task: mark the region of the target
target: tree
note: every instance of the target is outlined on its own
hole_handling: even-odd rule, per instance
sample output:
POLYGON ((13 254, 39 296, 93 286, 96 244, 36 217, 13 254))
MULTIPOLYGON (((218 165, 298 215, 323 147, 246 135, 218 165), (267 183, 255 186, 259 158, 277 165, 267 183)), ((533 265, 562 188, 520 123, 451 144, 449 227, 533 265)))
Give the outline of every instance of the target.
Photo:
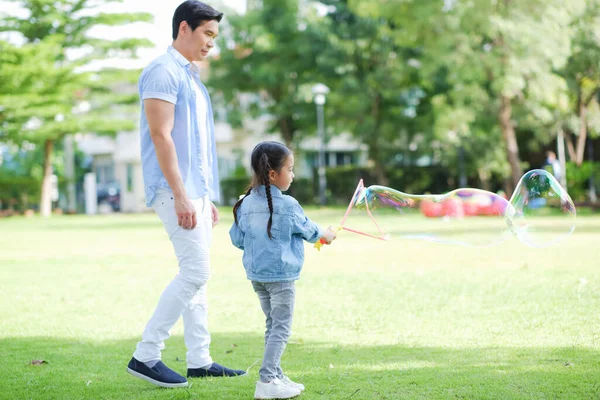
MULTIPOLYGON (((0 87, 1 121, 0 140, 18 144, 27 141, 42 145, 44 150, 43 173, 40 201, 40 213, 45 216, 50 215, 50 179, 52 172, 52 156, 55 143, 66 135, 82 132, 92 132, 100 134, 114 134, 119 131, 131 129, 136 125, 131 121, 113 116, 117 107, 135 102, 136 98, 129 93, 121 94, 111 90, 120 82, 133 82, 137 73, 133 71, 105 70, 86 72, 82 69, 93 61, 112 56, 133 57, 139 47, 152 45, 147 39, 127 39, 112 41, 89 36, 90 29, 100 25, 119 26, 132 22, 151 21, 151 15, 147 13, 94 13, 99 3, 91 0, 7 0, 17 3, 30 14, 26 17, 6 16, 0 20, 0 32, 14 32, 22 34, 25 44, 18 48, 6 43, 0 44, 9 51, 0 58, 0 70, 5 81, 0 87), (78 105, 83 101, 89 101, 92 108, 84 115, 77 115, 78 105), (73 52, 78 52, 82 56, 74 57, 73 52)), ((102 0, 101 4, 107 5, 118 0, 102 0)))
POLYGON ((600 132, 598 103, 597 99, 600 88, 600 2, 596 0, 587 0, 587 7, 581 18, 574 20, 572 26, 574 31, 573 50, 569 59, 561 74, 566 80, 570 88, 572 109, 572 114, 563 117, 560 123, 567 133, 567 141, 570 158, 579 166, 583 163, 585 146, 590 124, 596 133, 600 132), (576 134, 576 142, 573 144, 572 133, 576 134))
POLYGON ((346 0, 320 0, 329 7, 327 17, 321 25, 322 35, 328 39, 327 45, 322 48, 318 57, 319 71, 327 84, 332 88, 329 120, 333 121, 339 130, 349 130, 368 147, 369 159, 375 164, 375 174, 380 185, 387 185, 388 181, 384 168, 393 158, 400 142, 407 143, 420 131, 416 118, 421 98, 426 95, 420 85, 418 69, 418 50, 410 45, 401 45, 394 41, 396 26, 400 21, 391 22, 382 18, 360 17, 349 8, 346 0))
MULTIPOLYGON (((557 93, 566 90, 565 82, 555 71, 563 67, 571 53, 572 22, 582 14, 585 0, 571 1, 567 3, 560 0, 500 0, 495 2, 484 0, 465 2, 446 0, 443 5, 438 2, 369 2, 361 0, 352 0, 351 5, 363 15, 382 17, 387 15, 412 21, 412 24, 404 24, 398 32, 398 41, 417 37, 422 43, 426 68, 432 71, 442 68, 449 70, 448 81, 455 90, 466 90, 477 86, 484 90, 491 105, 487 110, 493 110, 502 136, 513 188, 522 175, 522 170, 514 118, 514 106, 524 104, 525 100, 546 106, 557 100, 557 93)), ((481 90, 475 90, 478 97, 481 90)))
MULTIPOLYGON (((268 114, 272 122, 268 131, 280 133, 287 146, 293 148, 299 133, 314 130, 315 118, 306 115, 314 115, 314 107, 310 102, 310 86, 314 81, 312 72, 315 68, 315 57, 320 48, 321 39, 313 27, 299 10, 297 0, 263 0, 262 6, 251 9, 243 16, 231 16, 227 18, 228 25, 223 28, 227 49, 222 51, 218 59, 211 63, 211 72, 208 84, 223 95, 224 101, 230 111, 230 117, 248 113, 253 116, 268 114)), ((242 118, 236 118, 240 123, 242 118)))

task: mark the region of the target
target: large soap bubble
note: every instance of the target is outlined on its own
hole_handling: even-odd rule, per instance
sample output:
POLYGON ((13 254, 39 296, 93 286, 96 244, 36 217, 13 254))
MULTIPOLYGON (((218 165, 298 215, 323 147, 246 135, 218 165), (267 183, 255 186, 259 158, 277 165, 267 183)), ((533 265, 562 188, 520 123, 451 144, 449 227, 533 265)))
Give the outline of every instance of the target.
POLYGON ((510 206, 506 213, 507 221, 512 231, 521 242, 533 247, 544 247, 556 243, 572 233, 575 229, 576 210, 572 200, 566 191, 548 171, 538 169, 527 172, 520 180, 510 200, 510 206))
POLYGON ((458 189, 442 195, 416 195, 404 193, 387 187, 375 185, 357 190, 350 203, 353 209, 371 217, 371 221, 363 222, 361 230, 346 225, 343 229, 383 238, 388 234, 394 237, 415 238, 441 243, 480 247, 496 245, 514 236, 527 245, 535 247, 544 247, 557 242, 572 233, 575 228, 576 211, 572 201, 567 193, 549 172, 542 170, 533 170, 523 175, 510 200, 498 194, 478 189, 468 188, 458 189))

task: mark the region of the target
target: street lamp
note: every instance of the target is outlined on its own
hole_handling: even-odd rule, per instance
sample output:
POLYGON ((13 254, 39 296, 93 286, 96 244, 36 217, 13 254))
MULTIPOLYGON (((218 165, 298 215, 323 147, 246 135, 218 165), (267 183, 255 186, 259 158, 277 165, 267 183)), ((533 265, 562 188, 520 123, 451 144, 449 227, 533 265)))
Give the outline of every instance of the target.
POLYGON ((312 87, 312 91, 317 110, 317 117, 318 133, 320 142, 319 151, 318 173, 319 179, 319 195, 320 205, 323 206, 326 204, 326 185, 325 162, 325 141, 324 118, 324 105, 326 101, 326 96, 331 90, 323 84, 318 83, 312 87))

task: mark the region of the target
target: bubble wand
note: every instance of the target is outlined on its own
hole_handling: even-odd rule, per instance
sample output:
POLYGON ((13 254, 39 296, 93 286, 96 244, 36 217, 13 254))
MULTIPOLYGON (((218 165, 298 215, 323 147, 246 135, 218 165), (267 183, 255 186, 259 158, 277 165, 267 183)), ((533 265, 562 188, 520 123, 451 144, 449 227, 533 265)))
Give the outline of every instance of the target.
MULTIPOLYGON (((358 184, 339 226, 335 230, 336 233, 342 230, 348 231, 354 233, 381 240, 387 241, 389 238, 389 236, 384 234, 372 215, 369 209, 368 202, 365 203, 367 212, 370 218, 376 226, 380 236, 378 236, 357 230, 344 226, 345 223, 354 204, 357 194, 365 189, 362 178, 358 184)), ((314 244, 315 248, 320 251, 321 247, 326 243, 322 238, 314 244)))

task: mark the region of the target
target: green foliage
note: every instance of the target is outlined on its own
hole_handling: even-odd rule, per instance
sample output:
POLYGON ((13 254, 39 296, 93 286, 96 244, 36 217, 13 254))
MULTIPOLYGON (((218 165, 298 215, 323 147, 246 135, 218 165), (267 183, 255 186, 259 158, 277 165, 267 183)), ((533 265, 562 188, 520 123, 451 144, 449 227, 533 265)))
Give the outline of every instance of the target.
MULTIPOLYGON (((226 178, 221 180, 222 196, 222 204, 228 206, 234 205, 238 200, 241 195, 245 194, 249 187, 251 181, 250 177, 245 176, 243 177, 236 177, 226 178)), ((307 205, 313 204, 316 202, 315 195, 316 191, 313 179, 303 178, 295 179, 293 184, 285 194, 293 196, 300 204, 307 205)))
MULTIPOLYGON (((316 179, 308 178, 295 178, 294 182, 290 188, 285 194, 288 194, 292 196, 302 205, 313 205, 318 203, 318 197, 317 199, 318 190, 317 185, 318 181, 316 179)), ((328 187, 328 192, 332 192, 331 188, 328 187)), ((331 193, 328 195, 331 196, 331 193)))
POLYGON ((21 34, 26 43, 19 47, 0 41, 0 103, 2 107, 0 119, 3 123, 0 133, 0 141, 19 143, 25 140, 40 143, 46 140, 57 140, 65 135, 80 132, 92 132, 102 134, 112 134, 135 127, 131 121, 115 116, 116 107, 126 104, 135 104, 136 100, 129 91, 116 90, 118 85, 133 84, 137 75, 137 71, 103 70, 92 72, 83 72, 80 68, 89 65, 92 61, 114 56, 133 57, 139 47, 147 47, 152 44, 145 39, 104 40, 89 36, 89 31, 99 25, 117 26, 133 22, 150 21, 152 17, 147 13, 118 14, 114 13, 93 13, 98 4, 89 0, 66 0, 59 2, 48 0, 11 0, 30 12, 28 17, 5 16, 0 22, 0 32, 11 32, 21 34), (77 108, 82 101, 90 101, 91 109, 83 114, 77 108), (79 57, 70 56, 66 53, 75 51, 82 53, 79 57))
MULTIPOLYGON (((594 139, 600 132, 600 106, 597 100, 600 87, 600 0, 583 0, 417 1, 319 0, 326 12, 319 15, 310 4, 296 0, 266 0, 252 3, 245 15, 228 14, 221 25, 220 57, 211 60, 209 85, 216 104, 227 108, 228 122, 246 132, 255 130, 248 117, 267 122, 267 132, 279 133, 288 146, 295 147, 306 137, 316 133, 316 118, 311 86, 322 82, 331 88, 325 107, 327 137, 348 131, 367 148, 372 181, 413 192, 446 190, 440 182, 455 186, 460 172, 458 151, 464 150, 464 169, 469 183, 490 189, 515 172, 539 163, 538 154, 550 147, 558 130, 563 129, 572 146, 567 146, 571 160, 583 157, 585 127, 594 139), (417 170, 405 173, 412 161, 395 170, 398 153, 415 160, 424 155, 445 172, 427 180, 417 170), (517 158, 509 158, 509 126, 515 129, 517 158), (499 114, 505 106, 506 118, 503 125, 499 114)), ((0 142, 13 144, 53 142, 68 134, 87 131, 108 135, 133 128, 135 122, 125 117, 138 101, 132 90, 139 71, 106 70, 91 72, 85 68, 91 61, 114 56, 132 57, 140 46, 148 45, 147 40, 126 38, 115 42, 89 37, 92 27, 150 20, 149 14, 111 14, 94 11, 93 5, 109 5, 113 0, 11 0, 32 13, 24 18, 5 16, 0 22, 0 31, 22 34, 23 46, 0 41, 0 142), (82 101, 90 101, 91 109, 83 115, 76 112, 82 101), (66 58, 67 51, 79 57, 66 58)), ((234 174, 235 179, 224 183, 227 198, 234 199, 246 183, 243 167, 234 174)), ((309 203, 314 199, 315 183, 311 180, 292 190, 309 203)), ((585 195, 585 179, 574 179, 571 188, 578 198, 585 195)), ((332 195, 347 189, 333 178, 328 180, 332 195)), ((60 162, 52 165, 59 172, 60 162)))
POLYGON ((415 136, 426 137, 431 133, 416 117, 424 114, 422 98, 426 96, 420 78, 418 69, 419 49, 409 44, 400 44, 395 41, 399 26, 388 19, 376 17, 360 16, 349 8, 346 1, 320 0, 330 9, 326 17, 319 25, 327 38, 327 44, 318 57, 319 69, 324 81, 332 89, 326 106, 328 125, 335 127, 338 132, 349 131, 368 147, 370 159, 376 163, 379 181, 385 184, 386 174, 382 172, 383 165, 400 146, 407 145, 415 136))
POLYGON ((314 82, 313 71, 316 66, 315 60, 322 48, 322 41, 313 26, 299 8, 297 0, 264 0, 261 7, 249 10, 244 16, 229 15, 222 30, 224 39, 227 43, 227 50, 222 52, 219 58, 211 63, 211 72, 209 84, 218 97, 221 96, 229 112, 239 124, 244 123, 239 114, 253 116, 266 115, 270 117, 269 132, 280 132, 285 143, 292 147, 296 144, 295 139, 299 133, 306 135, 314 131, 314 105, 311 98, 309 85, 314 82))
POLYGON ((40 180, 30 176, 21 176, 7 175, 4 171, 0 171, 0 210, 7 209, 13 209, 19 212, 23 212, 32 204, 39 202, 40 184, 40 180))
MULTIPOLYGON (((38 159, 39 164, 52 159, 53 143, 65 136, 81 132, 113 135, 120 131, 132 130, 135 126, 135 122, 126 117, 126 105, 137 103, 137 98, 130 93, 138 74, 134 71, 104 70, 90 72, 88 67, 92 61, 118 56, 123 57, 133 57, 139 47, 152 46, 148 40, 127 38, 113 41, 95 38, 88 34, 93 28, 102 25, 119 26, 127 23, 152 20, 149 13, 97 13, 96 6, 107 5, 113 0, 94 1, 90 0, 10 0, 29 12, 27 16, 21 17, 5 15, 0 21, 0 32, 8 32, 22 36, 24 43, 21 47, 0 40, 0 143, 20 144, 27 142, 45 146, 46 152, 38 159)), ((43 214, 47 215, 50 204, 47 181, 51 173, 52 163, 45 163, 42 185, 40 207, 43 214)))
MULTIPOLYGON (((2 203, 0 209, 13 208, 19 211, 24 211, 39 201, 40 193, 40 185, 42 181, 44 171, 42 165, 38 162, 43 156, 41 147, 36 146, 32 143, 24 142, 21 147, 15 146, 8 146, 4 149, 0 148, 0 154, 2 161, 0 164, 0 202, 2 203)), ((60 163, 60 159, 53 158, 53 164, 60 163)), ((56 152, 55 156, 61 153, 56 152)))
POLYGON ((506 125, 511 124, 517 131, 526 128, 538 131, 537 140, 548 142, 548 125, 552 123, 555 110, 565 110, 567 85, 557 71, 565 65, 572 51, 573 25, 585 12, 586 1, 582 0, 566 3, 559 0, 512 0, 492 2, 485 0, 471 2, 449 1, 445 3, 412 1, 396 2, 373 2, 354 0, 349 3, 361 15, 380 18, 389 18, 396 23, 396 39, 399 44, 418 46, 421 50, 421 68, 425 85, 430 87, 442 77, 448 89, 432 96, 434 129, 442 147, 457 139, 462 145, 473 146, 468 152, 481 156, 471 169, 486 169, 486 174, 502 172, 507 175, 509 161, 514 178, 520 170, 518 147, 513 149, 512 134, 506 125), (503 138, 507 149, 504 166, 500 165, 491 172, 487 166, 491 160, 498 160, 494 153, 503 138), (506 124, 502 124, 500 111, 506 112, 506 124), (502 97, 509 103, 501 104, 502 97))
POLYGON ((240 196, 246 192, 249 186, 251 178, 245 176, 241 177, 236 177, 221 179, 220 184, 221 184, 222 198, 221 204, 225 205, 232 205, 236 203, 240 196))
POLYGON ((566 167, 567 190, 573 201, 578 202, 585 202, 588 194, 590 179, 594 179, 594 182, 596 189, 600 188, 600 163, 598 162, 593 163, 586 161, 579 166, 577 166, 575 162, 568 162, 566 167))
POLYGON ((600 27, 600 2, 596 0, 586 0, 586 10, 581 17, 573 21, 571 28, 573 32, 572 45, 572 51, 567 63, 559 72, 568 85, 568 97, 565 101, 566 105, 555 111, 553 122, 558 128, 565 131, 567 140, 573 144, 569 150, 570 158, 579 165, 583 160, 587 136, 594 138, 600 134, 600 108, 598 102, 598 94, 600 90, 600 27))
MULTIPOLYGON (((412 166, 408 167, 387 166, 384 171, 389 178, 389 186, 406 193, 413 194, 422 194, 426 193, 439 194, 448 191, 448 171, 441 166, 423 167, 412 166)), ((377 178, 377 174, 374 168, 347 166, 343 167, 327 168, 327 175, 328 188, 331 193, 331 200, 337 204, 343 205, 348 203, 353 192, 360 179, 363 179, 365 187, 379 184, 377 178)))

